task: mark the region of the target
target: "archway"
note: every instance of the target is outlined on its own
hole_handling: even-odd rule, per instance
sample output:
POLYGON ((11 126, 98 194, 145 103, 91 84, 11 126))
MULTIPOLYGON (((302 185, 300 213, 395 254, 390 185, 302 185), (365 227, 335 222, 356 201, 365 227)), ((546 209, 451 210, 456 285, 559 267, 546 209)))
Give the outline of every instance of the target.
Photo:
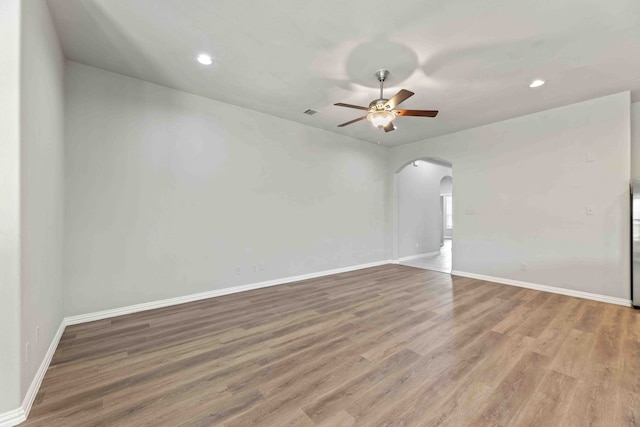
POLYGON ((395 197, 394 204, 394 259, 401 264, 449 273, 452 267, 452 247, 453 229, 452 201, 453 189, 452 180, 453 172, 452 164, 442 159, 426 158, 418 158, 407 163, 394 172, 395 197))

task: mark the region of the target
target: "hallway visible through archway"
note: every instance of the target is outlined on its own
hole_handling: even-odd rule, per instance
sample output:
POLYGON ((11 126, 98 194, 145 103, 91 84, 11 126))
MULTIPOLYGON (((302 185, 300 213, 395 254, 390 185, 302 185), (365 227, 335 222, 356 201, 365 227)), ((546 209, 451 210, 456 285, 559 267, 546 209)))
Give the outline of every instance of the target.
POLYGON ((449 163, 424 159, 411 162, 397 173, 398 207, 398 262, 403 265, 443 272, 450 273, 452 269, 453 207, 453 198, 452 167, 449 163))
POLYGON ((452 239, 449 238, 444 240, 443 246, 440 249, 440 253, 433 255, 429 255, 414 259, 400 262, 401 265, 409 266, 431 270, 437 271, 445 273, 450 273, 452 268, 452 239))

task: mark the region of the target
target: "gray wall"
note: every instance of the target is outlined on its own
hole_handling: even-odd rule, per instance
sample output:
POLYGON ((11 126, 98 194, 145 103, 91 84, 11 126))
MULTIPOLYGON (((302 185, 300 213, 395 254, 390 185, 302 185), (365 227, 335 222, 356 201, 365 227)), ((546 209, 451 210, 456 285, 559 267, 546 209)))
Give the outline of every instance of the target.
POLYGON ((21 260, 21 278, 22 282, 21 305, 21 338, 23 352, 29 342, 28 362, 23 361, 22 380, 22 397, 26 393, 62 320, 63 309, 62 280, 64 181, 63 163, 64 153, 63 127, 64 123, 63 85, 64 81, 64 60, 45 0, 24 0, 22 18, 21 120, 21 212, 21 260))
POLYGON ((65 309, 67 316, 256 282, 389 259, 386 249, 387 152, 386 148, 83 65, 68 62, 66 101, 66 232, 65 309))
POLYGON ((29 387, 62 320, 63 304, 62 278, 63 230, 63 164, 64 150, 63 127, 64 104, 63 99, 64 61, 45 0, 7 1, 0 2, 0 78, 0 192, 2 199, 0 206, 0 325, 0 412, 16 409, 20 406, 29 387))
POLYGON ((632 179, 640 179, 640 101, 635 103, 631 104, 631 175, 632 179))
POLYGON ((0 276, 0 413, 17 408, 20 404, 20 112, 20 15, 21 9, 19 0, 3 0, 0 5, 0 91, 0 198, 0 276))
POLYGON ((404 257, 438 251, 440 248, 442 226, 440 208, 440 182, 443 177, 452 175, 452 168, 425 161, 417 161, 418 168, 409 164, 396 174, 398 197, 398 229, 399 257, 404 257))
MULTIPOLYGON (((607 295, 629 299, 629 205, 630 153, 630 94, 625 92, 476 128, 391 149, 390 168, 391 173, 413 159, 430 157, 450 160, 455 170, 455 184, 453 270, 461 271, 607 295), (587 206, 594 207, 595 215, 586 215, 587 206), (520 263, 526 264, 526 271, 520 271, 520 263)), ((395 203, 396 195, 391 195, 391 203, 395 203)))

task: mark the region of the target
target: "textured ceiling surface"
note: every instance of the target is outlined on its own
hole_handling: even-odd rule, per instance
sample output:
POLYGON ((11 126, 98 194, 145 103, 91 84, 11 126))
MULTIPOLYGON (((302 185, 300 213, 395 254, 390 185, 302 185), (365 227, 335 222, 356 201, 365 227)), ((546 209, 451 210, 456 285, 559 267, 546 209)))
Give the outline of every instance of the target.
POLYGON ((327 0, 310 2, 297 0, 48 0, 65 55, 68 59, 364 140, 394 146, 621 91, 640 89, 640 0, 563 0, 535 2, 519 0, 465 0, 431 1, 327 0), (438 118, 403 117, 396 119, 398 130, 384 134, 365 120, 340 129, 336 125, 361 116, 360 111, 332 106, 336 101, 367 106, 378 94, 375 72, 382 67, 391 71, 385 96, 389 97, 402 87, 416 94, 400 106, 409 109, 440 109, 438 118), (208 53, 215 59, 212 66, 203 66, 194 60, 199 53, 208 53), (546 79, 546 85, 532 90, 528 85, 534 79, 546 79), (320 112, 312 117, 302 113, 309 107, 320 112))

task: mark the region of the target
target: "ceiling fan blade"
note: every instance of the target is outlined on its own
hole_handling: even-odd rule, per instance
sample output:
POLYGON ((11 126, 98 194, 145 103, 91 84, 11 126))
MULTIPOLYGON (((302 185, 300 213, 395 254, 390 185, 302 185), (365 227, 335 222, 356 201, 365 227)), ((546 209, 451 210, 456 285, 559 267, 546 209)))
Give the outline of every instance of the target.
POLYGON ((436 117, 439 111, 437 110, 394 110, 393 112, 398 116, 406 116, 429 117, 436 117))
POLYGON ((383 128, 385 132, 389 132, 395 130, 396 128, 393 122, 389 122, 389 124, 383 128))
POLYGON ((350 104, 342 103, 336 103, 333 105, 344 107, 357 109, 367 111, 369 111, 369 108, 350 104))
POLYGON ((414 93, 410 91, 403 89, 396 94, 391 98, 389 100, 385 105, 389 107, 387 108, 393 109, 398 105, 410 97, 414 95, 414 93))
POLYGON ((354 123, 365 119, 367 118, 367 116, 363 116, 358 118, 344 123, 337 126, 338 127, 343 127, 354 123))

